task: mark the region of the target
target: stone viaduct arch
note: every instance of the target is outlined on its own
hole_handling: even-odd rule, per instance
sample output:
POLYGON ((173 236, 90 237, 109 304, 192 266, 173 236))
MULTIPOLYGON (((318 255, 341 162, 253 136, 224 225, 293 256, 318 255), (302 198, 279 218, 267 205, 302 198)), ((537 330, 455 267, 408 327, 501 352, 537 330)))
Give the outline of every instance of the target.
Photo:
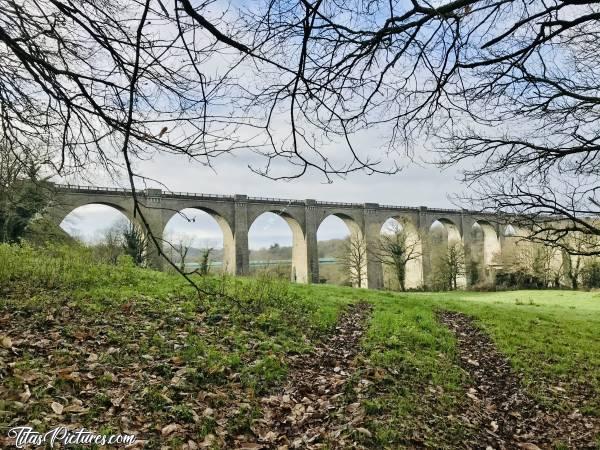
POLYGON ((81 207, 95 204, 107 206, 113 208, 123 214, 130 222, 139 224, 138 220, 134 218, 132 213, 133 209, 133 202, 126 199, 105 199, 91 200, 81 198, 76 201, 54 206, 49 211, 48 218, 57 225, 60 225, 69 214, 75 210, 81 207))
MULTIPOLYGON (((447 240, 462 242, 466 255, 481 255, 484 264, 491 264, 495 250, 502 249, 506 239, 502 231, 509 224, 493 214, 483 214, 460 210, 394 206, 389 205, 348 203, 249 197, 245 195, 217 195, 174 192, 164 192, 159 189, 146 189, 137 193, 149 229, 160 238, 167 223, 178 212, 188 208, 199 209, 211 215, 218 223, 223 235, 226 270, 231 274, 244 275, 249 273, 248 231, 253 222, 262 214, 271 212, 281 216, 289 224, 293 238, 293 272, 296 282, 316 284, 319 280, 319 264, 317 242, 317 228, 330 214, 340 217, 352 232, 362 239, 367 251, 367 262, 361 274, 369 288, 381 288, 383 284, 382 264, 373 254, 373 249, 378 245, 383 224, 390 218, 397 220, 407 231, 419 238, 422 256, 419 261, 413 262, 410 271, 416 273, 407 285, 414 288, 429 285, 432 271, 432 246, 429 238, 431 226, 436 220, 444 225, 447 240), (471 233, 474 226, 483 233, 482 245, 479 235, 471 233)), ((92 203, 106 204, 119 210, 135 223, 141 223, 133 213, 133 201, 130 191, 126 189, 80 186, 56 185, 54 200, 46 214, 58 224, 75 208, 92 203)), ((155 255, 151 255, 153 265, 161 267, 161 260, 155 255)))
POLYGON ((498 263, 498 258, 501 252, 501 235, 502 231, 497 229, 493 224, 485 220, 476 220, 468 231, 470 234, 471 242, 469 258, 469 262, 471 266, 471 273, 467 274, 470 283, 475 283, 490 279, 492 275, 489 269, 493 265, 498 263))
MULTIPOLYGON (((335 216, 342 220, 349 232, 350 238, 354 241, 352 245, 357 245, 361 247, 362 251, 365 255, 367 251, 366 234, 367 234, 364 225, 364 219, 359 212, 345 209, 335 208, 324 208, 318 213, 316 229, 330 216, 335 216)), ((356 273, 352 277, 360 280, 360 286, 369 286, 369 269, 368 260, 365 260, 360 269, 360 274, 356 273)), ((317 252, 318 254, 318 245, 317 252)))
POLYGON ((164 212, 159 225, 161 236, 164 234, 164 230, 167 224, 175 215, 180 214, 183 209, 192 209, 202 211, 206 213, 215 220, 221 231, 223 239, 223 270, 229 273, 234 273, 236 262, 236 254, 235 241, 230 218, 231 211, 219 204, 208 207, 199 202, 179 205, 175 204, 172 206, 173 210, 164 212))
POLYGON ((296 282, 305 283, 309 283, 308 260, 308 253, 305 228, 305 224, 304 209, 297 205, 278 205, 274 207, 271 205, 255 205, 251 204, 248 208, 248 214, 247 218, 249 230, 258 217, 266 213, 273 213, 281 217, 288 225, 292 233, 292 258, 291 279, 296 282))
POLYGON ((423 271, 423 239, 418 229, 418 224, 414 217, 407 215, 395 215, 383 220, 380 230, 380 235, 385 233, 385 225, 391 218, 395 221, 402 232, 406 235, 407 245, 410 246, 415 255, 414 259, 409 260, 406 264, 405 287, 408 289, 418 289, 424 286, 423 271))

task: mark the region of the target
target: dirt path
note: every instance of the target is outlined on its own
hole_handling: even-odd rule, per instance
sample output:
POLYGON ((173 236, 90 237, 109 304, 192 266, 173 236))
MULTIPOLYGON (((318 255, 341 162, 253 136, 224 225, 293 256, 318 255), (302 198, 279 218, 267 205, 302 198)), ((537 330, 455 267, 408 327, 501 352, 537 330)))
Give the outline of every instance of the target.
POLYGON ((594 436, 600 431, 598 421, 593 423, 591 418, 582 417, 574 401, 572 411, 560 413, 552 411, 537 403, 524 392, 519 379, 511 369, 509 361, 499 353, 488 336, 474 325, 469 317, 461 313, 445 311, 439 314, 439 320, 457 335, 461 366, 469 373, 472 386, 468 389, 469 405, 460 418, 476 430, 476 438, 473 442, 465 443, 466 448, 520 449, 556 448, 554 444, 561 442, 567 448, 597 448, 594 436))
POLYGON ((369 431, 361 427, 363 416, 357 403, 347 405, 343 400, 345 384, 354 371, 353 361, 360 347, 360 342, 371 308, 369 304, 359 303, 348 307, 339 319, 334 333, 311 353, 294 357, 289 365, 289 377, 287 383, 280 394, 261 398, 263 417, 253 428, 256 438, 255 442, 236 442, 236 448, 257 449, 265 448, 284 449, 300 448, 305 449, 322 448, 324 443, 328 443, 329 448, 360 448, 352 439, 357 433, 369 434, 369 431))

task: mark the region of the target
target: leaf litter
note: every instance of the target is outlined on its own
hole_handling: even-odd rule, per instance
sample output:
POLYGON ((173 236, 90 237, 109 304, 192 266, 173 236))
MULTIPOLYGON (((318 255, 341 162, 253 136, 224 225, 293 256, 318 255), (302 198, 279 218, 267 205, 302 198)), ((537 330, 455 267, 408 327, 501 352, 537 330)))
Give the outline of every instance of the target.
POLYGON ((525 449, 532 450, 555 448, 597 449, 600 432, 600 419, 582 415, 578 408, 578 399, 568 397, 564 388, 558 388, 570 410, 566 412, 550 408, 528 395, 520 378, 511 367, 509 360, 498 351, 489 336, 477 327, 469 316, 458 312, 442 311, 438 315, 440 322, 447 326, 456 336, 461 367, 468 373, 470 382, 466 395, 468 399, 465 409, 460 413, 460 419, 474 432, 469 441, 463 443, 465 448, 498 449, 525 449))
MULTIPOLYGON (((23 304, 20 295, 5 299, 0 311, 0 319, 4 325, 0 350, 0 429, 28 425, 41 432, 60 426, 76 429, 84 427, 94 432, 135 434, 138 438, 134 448, 168 449, 235 448, 321 448, 327 440, 337 439, 345 449, 351 445, 353 435, 368 435, 369 431, 362 423, 360 406, 343 404, 343 389, 352 372, 352 361, 360 347, 359 343, 370 307, 364 304, 350 306, 341 314, 334 330, 327 336, 303 321, 309 314, 293 304, 285 309, 279 304, 258 309, 215 303, 207 308, 174 298, 167 305, 148 298, 131 299, 127 312, 111 307, 94 314, 65 297, 23 304)), ((0 448, 13 445, 4 432, 0 437, 0 448)))
POLYGON ((279 393, 261 398, 263 416, 252 428, 256 439, 247 448, 248 443, 240 444, 240 448, 312 449, 327 448, 364 448, 356 439, 357 433, 371 437, 371 432, 364 427, 365 415, 359 403, 346 404, 344 390, 350 385, 349 381, 355 370, 354 359, 360 349, 361 340, 367 319, 371 311, 371 306, 366 303, 358 303, 348 307, 339 320, 334 332, 310 353, 293 356, 289 364, 290 371, 287 383, 279 393))

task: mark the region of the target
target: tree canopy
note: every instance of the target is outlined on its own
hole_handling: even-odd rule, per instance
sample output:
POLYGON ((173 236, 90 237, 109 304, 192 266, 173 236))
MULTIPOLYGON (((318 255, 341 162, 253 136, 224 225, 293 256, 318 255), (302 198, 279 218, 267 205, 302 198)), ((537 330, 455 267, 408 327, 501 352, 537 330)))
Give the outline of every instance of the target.
POLYGON ((163 151, 210 163, 214 157, 243 148, 263 154, 265 164, 250 168, 270 178, 291 178, 316 170, 326 177, 358 171, 396 173, 405 156, 424 156, 415 149, 424 147, 434 152, 433 160, 442 165, 459 165, 476 194, 468 200, 481 202, 482 207, 524 214, 538 222, 553 214, 568 219, 558 228, 548 223, 537 237, 556 242, 565 229, 600 235, 600 228, 587 217, 598 213, 597 185, 599 137, 598 120, 599 103, 600 7, 596 1, 564 0, 533 2, 523 0, 373 1, 272 0, 226 8, 215 2, 143 0, 134 1, 50 0, 0 0, 0 118, 2 146, 24 152, 34 148, 43 155, 44 168, 61 175, 99 166, 108 174, 124 171, 134 192, 145 176, 135 171, 135 162, 163 151), (367 132, 379 138, 367 148, 362 144, 367 132))

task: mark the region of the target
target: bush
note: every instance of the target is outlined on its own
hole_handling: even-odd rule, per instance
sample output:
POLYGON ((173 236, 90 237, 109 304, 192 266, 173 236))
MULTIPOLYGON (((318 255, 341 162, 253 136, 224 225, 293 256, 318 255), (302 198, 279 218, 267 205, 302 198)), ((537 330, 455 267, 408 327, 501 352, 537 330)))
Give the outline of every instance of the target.
POLYGON ((498 287, 495 282, 487 281, 480 281, 470 286, 469 290, 473 291, 482 292, 492 292, 496 291, 498 287))
POLYGON ((547 287, 545 280, 544 280, 537 276, 520 270, 499 270, 496 275, 496 286, 502 290, 507 289, 543 289, 547 287))
POLYGON ((82 245, 48 244, 42 247, 36 247, 26 244, 0 244, 0 285, 9 287, 15 284, 25 285, 28 289, 62 289, 67 290, 101 288, 117 288, 121 286, 139 286, 143 287, 150 274, 142 269, 134 267, 130 258, 125 257, 119 258, 119 265, 108 264, 99 259, 93 248, 89 248, 82 245))
POLYGON ((587 289, 600 288, 600 261, 598 258, 594 258, 588 261, 587 261, 582 271, 582 285, 587 289))

